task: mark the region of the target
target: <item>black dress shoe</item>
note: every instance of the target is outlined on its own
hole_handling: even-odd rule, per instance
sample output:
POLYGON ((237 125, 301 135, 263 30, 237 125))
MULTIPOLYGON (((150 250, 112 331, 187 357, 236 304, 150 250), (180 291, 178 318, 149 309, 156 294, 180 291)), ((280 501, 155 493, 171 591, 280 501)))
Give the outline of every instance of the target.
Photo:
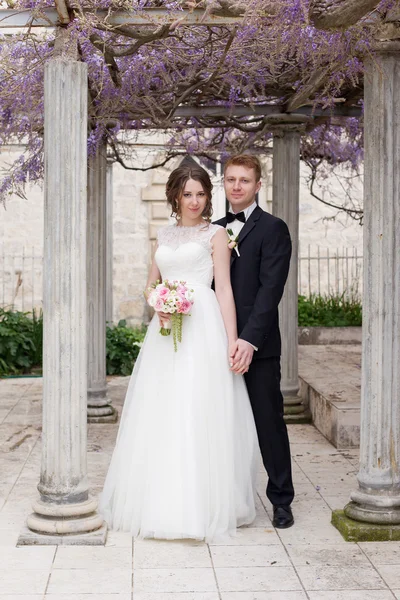
POLYGON ((276 528, 282 529, 291 527, 294 523, 294 520, 291 508, 290 506, 274 506, 273 508, 274 512, 273 525, 276 528))

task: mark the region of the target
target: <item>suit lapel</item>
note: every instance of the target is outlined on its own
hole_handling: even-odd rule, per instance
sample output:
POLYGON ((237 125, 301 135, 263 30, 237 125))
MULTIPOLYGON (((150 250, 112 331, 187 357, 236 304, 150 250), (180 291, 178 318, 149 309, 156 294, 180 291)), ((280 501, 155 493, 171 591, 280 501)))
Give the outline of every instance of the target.
MULTIPOLYGON (((241 230, 239 234, 238 241, 238 248, 240 253, 240 246, 245 238, 246 238, 256 225, 257 222, 263 212, 261 208, 257 206, 251 214, 241 230)), ((238 255, 236 251, 232 249, 231 260, 231 266, 238 255)))

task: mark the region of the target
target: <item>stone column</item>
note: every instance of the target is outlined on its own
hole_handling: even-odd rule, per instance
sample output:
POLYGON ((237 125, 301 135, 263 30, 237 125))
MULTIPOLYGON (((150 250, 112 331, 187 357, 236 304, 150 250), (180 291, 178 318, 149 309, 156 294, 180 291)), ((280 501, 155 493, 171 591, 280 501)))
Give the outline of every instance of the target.
POLYGON ((101 544, 105 542, 106 529, 100 516, 96 512, 97 502, 89 497, 86 456, 87 452, 86 400, 87 382, 86 248, 87 122, 87 66, 75 60, 59 58, 48 62, 45 67, 45 163, 44 282, 43 399, 42 465, 39 485, 40 499, 34 503, 34 513, 27 518, 27 526, 20 535, 18 544, 101 544))
POLYGON ((346 519, 341 511, 334 512, 333 521, 347 538, 358 540, 400 539, 400 165, 400 42, 387 42, 379 45, 377 55, 368 63, 365 79, 365 114, 364 118, 365 140, 364 212, 364 276, 360 456, 360 469, 358 475, 358 489, 351 494, 351 501, 345 508, 346 519))
POLYGON ((226 213, 226 198, 223 183, 223 175, 222 166, 220 162, 216 162, 216 181, 214 185, 213 192, 213 221, 224 217, 226 213))
POLYGON ((299 227, 299 182, 300 154, 300 132, 291 126, 286 131, 284 127, 274 135, 273 146, 273 214, 287 222, 292 241, 292 254, 289 273, 284 292, 279 308, 280 326, 282 341, 281 373, 282 373, 281 387, 284 398, 285 418, 286 422, 302 422, 309 421, 309 417, 305 412, 305 408, 299 395, 298 364, 298 249, 299 227))
POLYGON ((87 237, 87 287, 88 311, 88 422, 115 422, 117 418, 117 412, 111 405, 107 393, 106 368, 106 263, 107 259, 106 242, 106 213, 107 169, 106 141, 103 141, 96 155, 90 157, 88 163, 87 237))
POLYGON ((107 161, 106 191, 106 323, 113 323, 113 162, 110 160, 107 161))

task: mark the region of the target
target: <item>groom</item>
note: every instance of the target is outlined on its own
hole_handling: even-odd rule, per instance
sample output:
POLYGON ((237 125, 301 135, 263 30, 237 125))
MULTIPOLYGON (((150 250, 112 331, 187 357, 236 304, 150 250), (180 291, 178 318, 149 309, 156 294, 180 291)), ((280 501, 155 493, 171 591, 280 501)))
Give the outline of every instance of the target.
POLYGON ((274 509, 273 525, 278 528, 286 528, 292 526, 294 522, 290 505, 294 496, 291 469, 291 458, 287 430, 283 415, 283 399, 280 388, 280 364, 281 342, 278 317, 278 305, 281 299, 288 273, 291 254, 291 242, 287 225, 281 220, 262 210, 257 204, 255 198, 261 186, 261 166, 257 157, 249 155, 237 155, 226 161, 224 172, 224 184, 226 196, 230 204, 230 212, 216 223, 231 231, 231 238, 237 239, 237 248, 232 248, 231 267, 231 280, 236 306, 239 337, 235 354, 232 358, 232 371, 244 373, 246 383, 254 416, 263 462, 269 477, 266 493, 274 509))

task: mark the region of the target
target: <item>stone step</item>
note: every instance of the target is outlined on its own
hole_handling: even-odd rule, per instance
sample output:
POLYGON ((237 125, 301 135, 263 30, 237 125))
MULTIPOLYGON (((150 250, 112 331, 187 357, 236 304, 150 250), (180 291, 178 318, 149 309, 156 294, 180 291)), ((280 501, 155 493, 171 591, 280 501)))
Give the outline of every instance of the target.
POLYGON ((318 430, 338 449, 359 447, 360 431, 361 346, 299 346, 299 361, 300 395, 310 411, 313 423, 318 430))

